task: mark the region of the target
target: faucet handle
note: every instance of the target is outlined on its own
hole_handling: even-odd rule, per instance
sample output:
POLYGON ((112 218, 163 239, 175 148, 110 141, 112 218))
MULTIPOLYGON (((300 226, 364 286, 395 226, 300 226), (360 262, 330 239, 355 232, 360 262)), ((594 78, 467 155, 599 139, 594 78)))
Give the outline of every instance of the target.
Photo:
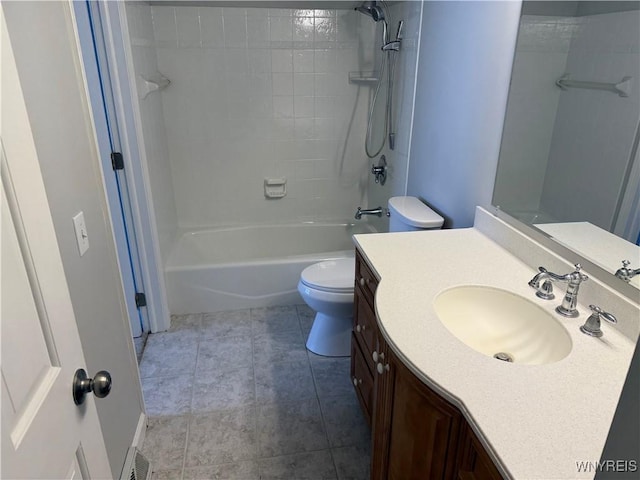
POLYGON ((617 323, 616 317, 612 314, 603 310, 599 306, 593 305, 588 305, 592 312, 585 324, 580 327, 581 332, 594 337, 601 337, 603 333, 600 328, 601 323, 600 320, 601 318, 613 324, 617 323))
POLYGON ((569 280, 573 282, 577 282, 578 284, 589 279, 587 275, 580 272, 582 268, 580 263, 577 263, 574 265, 575 269, 570 275, 569 273, 569 280))
POLYGON ((551 281, 547 279, 542 284, 536 292, 536 296, 543 299, 547 300, 551 300, 555 298, 553 291, 553 285, 551 281))

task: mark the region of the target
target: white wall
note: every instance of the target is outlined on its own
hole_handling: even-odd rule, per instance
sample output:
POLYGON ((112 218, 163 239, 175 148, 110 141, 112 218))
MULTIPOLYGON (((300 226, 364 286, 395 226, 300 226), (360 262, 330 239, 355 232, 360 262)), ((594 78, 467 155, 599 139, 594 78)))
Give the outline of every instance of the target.
POLYGON ((559 100, 562 90, 555 85, 555 80, 564 74, 572 36, 579 24, 579 19, 573 18, 524 15, 521 19, 506 116, 500 154, 500 160, 493 199, 494 204, 504 206, 510 211, 536 212, 539 208, 559 100))
POLYGON ((572 89, 562 92, 556 118, 555 128, 541 202, 542 210, 563 221, 587 220, 605 229, 610 229, 623 179, 630 157, 634 137, 640 118, 640 88, 639 39, 640 11, 630 11, 581 17, 581 24, 572 41, 566 69, 573 79, 616 83, 626 76, 634 77, 629 97, 620 97, 610 92, 579 89, 572 89))
POLYGON ((161 93, 179 227, 185 228, 229 224, 285 222, 307 220, 351 218, 356 206, 366 203, 367 161, 362 148, 369 88, 361 89, 348 83, 348 71, 372 69, 375 25, 369 18, 350 10, 313 10, 153 6, 152 11, 159 70, 173 83, 161 93), (282 200, 265 199, 263 185, 264 177, 287 177, 287 196, 282 200), (349 141, 344 147, 356 98, 358 103, 349 141))
MULTIPOLYGON (((153 209, 157 226, 159 243, 163 266, 165 264, 176 236, 178 223, 172 179, 161 95, 157 92, 149 94, 146 98, 139 98, 139 104, 143 130, 142 134, 147 160, 153 209)), ((158 69, 153 30, 151 6, 136 2, 126 4, 126 12, 135 76, 139 83, 141 76, 148 79, 157 78, 158 69)))
MULTIPOLYGON (((398 2, 389 8, 389 13, 391 18, 390 31, 391 40, 395 38, 397 25, 400 20, 404 20, 404 32, 401 48, 398 53, 392 53, 396 59, 394 88, 393 93, 393 123, 396 136, 395 150, 389 149, 388 144, 381 153, 385 155, 388 164, 388 173, 385 185, 376 184, 373 175, 369 174, 368 179, 368 205, 363 205, 363 208, 371 208, 379 206, 386 207, 388 199, 393 196, 404 195, 406 191, 408 162, 411 139, 411 125, 414 103, 415 80, 419 43, 421 2, 411 1, 407 2, 398 2)), ((379 231, 388 231, 388 217, 370 217, 369 221, 373 223, 379 231)), ((377 164, 377 158, 368 162, 377 164)))
POLYGON ((142 409, 143 401, 129 322, 125 305, 99 159, 82 75, 69 4, 65 2, 10 2, 3 5, 23 91, 62 259, 88 370, 91 375, 105 368, 113 377, 113 389, 107 398, 95 401, 114 479, 119 478, 128 447, 132 444, 142 409), (80 258, 71 218, 83 210, 91 248, 80 258))
POLYGON ((446 218, 446 227, 465 227, 473 225, 475 205, 489 206, 491 201, 519 20, 520 2, 429 2, 424 3, 416 101, 409 169, 408 194, 422 197, 446 218))

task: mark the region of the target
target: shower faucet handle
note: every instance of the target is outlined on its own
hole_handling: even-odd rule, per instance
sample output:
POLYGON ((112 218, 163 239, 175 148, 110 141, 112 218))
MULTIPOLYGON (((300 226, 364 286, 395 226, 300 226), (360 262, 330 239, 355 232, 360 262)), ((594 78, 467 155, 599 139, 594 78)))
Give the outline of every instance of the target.
POLYGON ((398 24, 398 27, 396 35, 396 40, 400 41, 401 40, 403 39, 404 21, 405 20, 400 20, 398 24))

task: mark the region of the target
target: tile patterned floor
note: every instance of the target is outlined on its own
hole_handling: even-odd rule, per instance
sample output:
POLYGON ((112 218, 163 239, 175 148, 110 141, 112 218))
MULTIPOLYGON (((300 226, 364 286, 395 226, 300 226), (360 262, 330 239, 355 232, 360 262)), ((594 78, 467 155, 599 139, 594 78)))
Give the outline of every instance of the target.
POLYGON ((370 447, 370 431, 362 414, 349 377, 350 358, 328 358, 315 355, 305 349, 305 341, 313 320, 313 312, 305 305, 297 305, 173 317, 170 331, 149 335, 140 364, 141 375, 149 422, 143 452, 152 463, 154 479, 301 480, 311 479, 364 480, 369 479, 370 447))

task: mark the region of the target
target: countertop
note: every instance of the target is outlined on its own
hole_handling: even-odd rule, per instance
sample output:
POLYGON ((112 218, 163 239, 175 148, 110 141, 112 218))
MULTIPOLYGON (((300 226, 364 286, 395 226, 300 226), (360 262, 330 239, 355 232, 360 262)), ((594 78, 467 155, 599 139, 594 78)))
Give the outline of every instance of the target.
POLYGON ((376 312, 382 333, 394 352, 420 379, 458 407, 479 436, 498 467, 506 477, 518 479, 558 479, 593 478, 596 471, 578 472, 577 462, 597 462, 601 455, 636 344, 603 321, 604 336, 599 339, 582 334, 579 329, 589 315, 588 299, 578 297, 580 316, 574 319, 565 318, 553 312, 561 297, 551 301, 539 300, 527 283, 537 272, 475 228, 464 229, 357 235, 353 239, 380 280, 375 299, 376 312), (536 303, 559 319, 570 335, 573 345, 571 353, 561 361, 544 365, 526 365, 505 363, 476 352, 452 335, 439 320, 434 310, 433 301, 439 292, 453 286, 470 284, 491 286, 511 291, 536 303))
MULTIPOLYGON (((640 267, 640 247, 588 222, 567 222, 562 223, 535 224, 534 226, 547 233, 558 242, 588 258, 606 270, 615 273, 622 265, 622 259, 630 260, 629 268, 635 269, 640 267)), ((635 276, 629 283, 640 289, 640 276, 635 276)))

